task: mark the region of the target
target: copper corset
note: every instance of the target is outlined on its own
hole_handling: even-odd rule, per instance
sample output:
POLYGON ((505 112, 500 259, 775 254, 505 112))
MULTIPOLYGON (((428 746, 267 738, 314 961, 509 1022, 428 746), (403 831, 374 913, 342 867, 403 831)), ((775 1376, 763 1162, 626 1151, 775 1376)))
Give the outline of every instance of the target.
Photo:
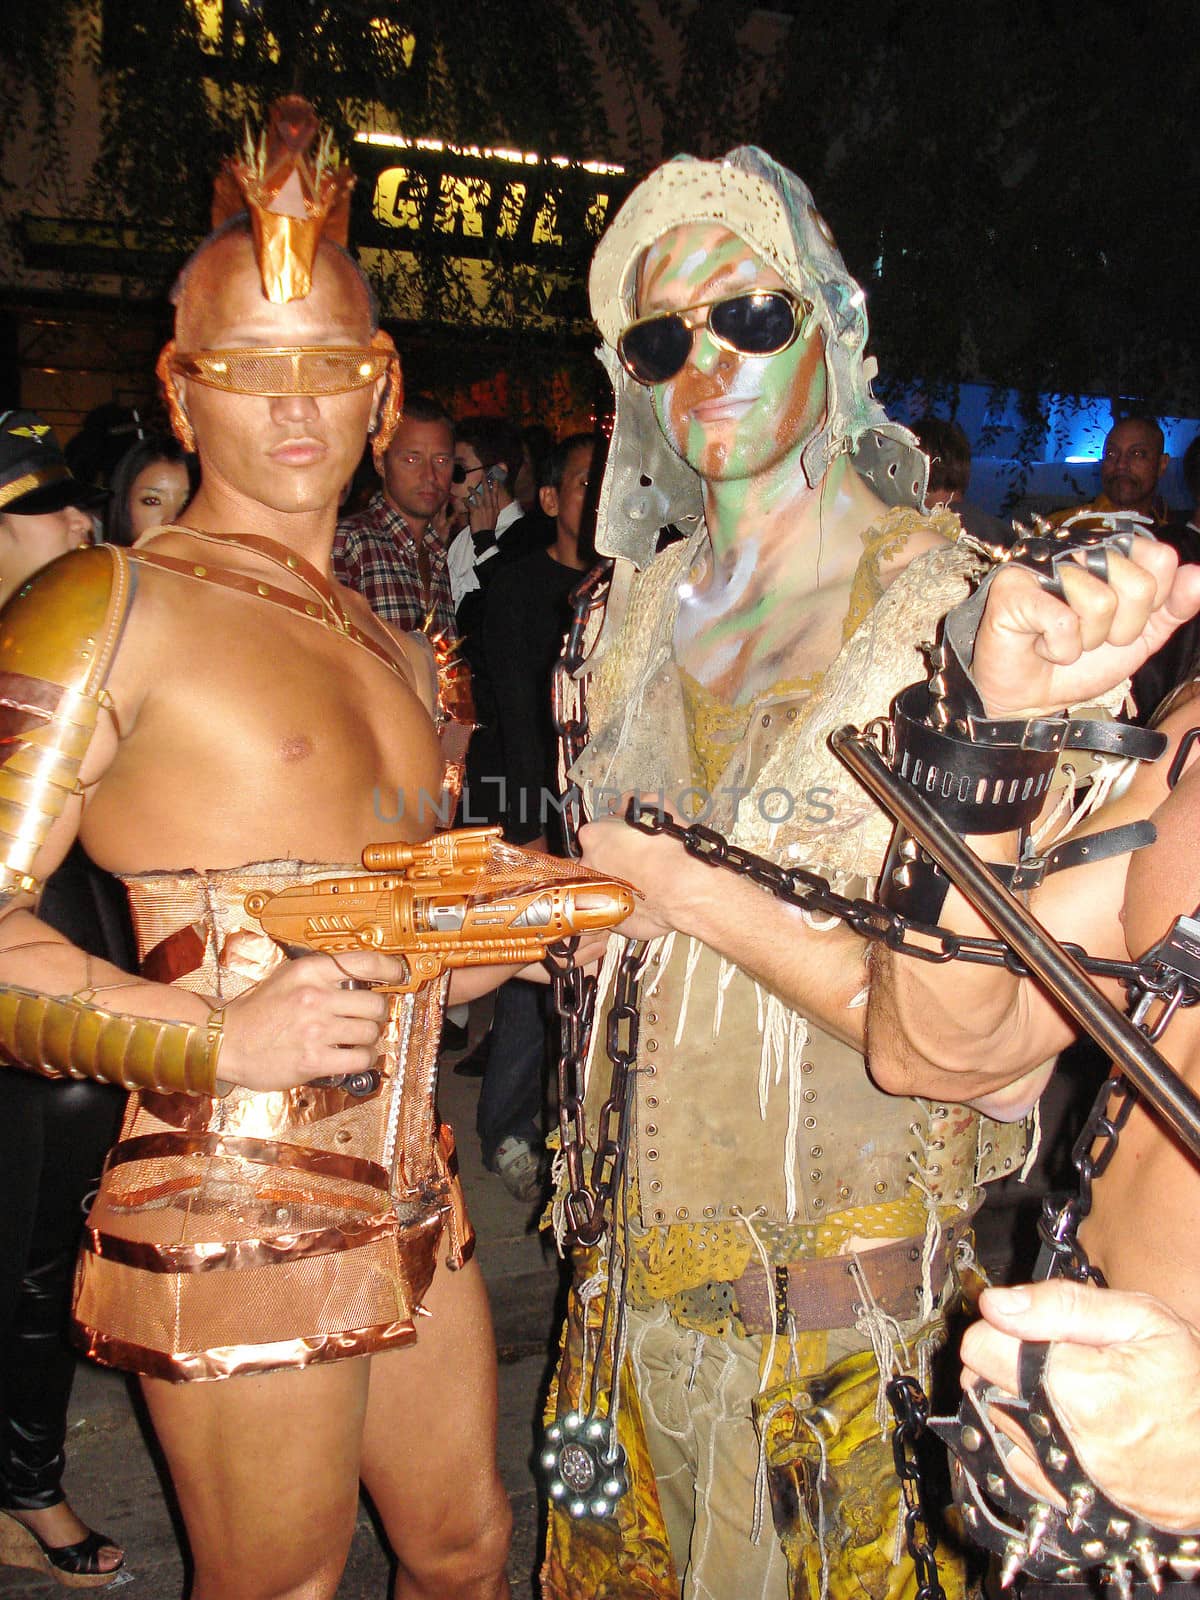
MULTIPOLYGON (((358 1100, 340 1088, 302 1087, 266 1094, 236 1088, 223 1100, 148 1092, 132 1095, 119 1141, 110 1155, 87 1225, 78 1273, 74 1320, 85 1351, 100 1362, 170 1379, 218 1378, 383 1351, 415 1339, 414 1314, 432 1279, 442 1230, 449 1224, 449 1263, 461 1265, 473 1244, 455 1172, 451 1129, 439 1125, 433 1103, 445 977, 408 996, 395 996, 378 1058, 381 1081, 371 1094, 358 1100)), ((284 956, 242 909, 246 894, 256 888, 278 889, 341 868, 277 862, 221 871, 141 874, 126 879, 144 974, 227 1002, 267 974, 284 956)))

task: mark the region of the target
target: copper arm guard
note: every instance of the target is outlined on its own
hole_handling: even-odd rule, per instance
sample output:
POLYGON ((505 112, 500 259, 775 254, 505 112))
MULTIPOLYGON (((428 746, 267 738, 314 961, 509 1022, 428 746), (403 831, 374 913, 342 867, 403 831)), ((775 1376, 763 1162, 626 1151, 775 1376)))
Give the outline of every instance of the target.
POLYGON ((104 688, 132 597, 132 578, 127 561, 108 545, 65 556, 41 573, 12 599, 0 617, 0 838, 0 897, 38 890, 34 866, 53 825, 79 790, 78 774, 107 697, 104 688))
POLYGON ((0 990, 0 1050, 18 1064, 52 1077, 90 1078, 128 1088, 210 1095, 217 1094, 217 1065, 222 1037, 222 1014, 213 1011, 204 1024, 193 1025, 112 1013, 80 998, 55 998, 11 985, 0 990))
MULTIPOLYGON (((0 904, 19 893, 37 893, 36 862, 51 830, 79 789, 79 772, 107 698, 105 686, 132 599, 133 576, 125 557, 110 546, 75 552, 44 569, 11 600, 0 617, 0 904)), ((50 1076, 90 1077, 125 1086, 213 1093, 221 1032, 219 1017, 200 1027, 117 1015, 77 998, 54 998, 13 986, 0 987, 0 1049, 21 1065, 50 1076)))
POLYGON ((283 947, 334 953, 368 948, 402 956, 409 970, 404 983, 380 988, 409 993, 447 969, 476 965, 524 964, 542 959, 551 945, 587 931, 611 929, 633 911, 633 891, 619 880, 598 877, 573 863, 503 843, 498 828, 457 830, 414 845, 371 845, 363 852, 364 872, 290 887, 276 894, 256 893, 247 896, 246 908, 283 947))

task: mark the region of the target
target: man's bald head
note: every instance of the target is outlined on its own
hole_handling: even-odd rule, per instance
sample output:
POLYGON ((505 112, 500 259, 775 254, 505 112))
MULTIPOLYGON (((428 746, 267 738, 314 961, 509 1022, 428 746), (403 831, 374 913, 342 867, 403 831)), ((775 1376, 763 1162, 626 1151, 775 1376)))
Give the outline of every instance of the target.
MULTIPOLYGON (((250 269, 261 286, 249 218, 245 214, 233 218, 208 235, 186 261, 168 296, 175 309, 176 342, 181 349, 214 348, 210 329, 225 322, 224 314, 230 290, 244 291, 250 269)), ((329 240, 320 240, 313 273, 333 277, 350 314, 361 307, 370 335, 379 325, 378 301, 364 272, 347 252, 329 240)))
POLYGON ((1154 417, 1134 414, 1117 421, 1107 436, 1101 460, 1100 472, 1102 489, 1115 508, 1154 517, 1159 482, 1169 461, 1164 451, 1165 440, 1161 426, 1154 417))

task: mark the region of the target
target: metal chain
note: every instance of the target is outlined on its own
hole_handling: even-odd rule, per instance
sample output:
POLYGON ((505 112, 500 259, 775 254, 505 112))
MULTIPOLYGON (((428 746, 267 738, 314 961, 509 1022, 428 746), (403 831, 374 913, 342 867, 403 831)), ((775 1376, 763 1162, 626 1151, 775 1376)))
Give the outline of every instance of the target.
MULTIPOLYGON (((628 824, 648 834, 662 834, 678 841, 692 856, 755 882, 780 900, 824 918, 833 917, 847 924, 856 934, 916 959, 940 965, 952 960, 1004 967, 1017 978, 1035 976, 1004 941, 958 934, 939 925, 914 922, 866 898, 850 898, 832 889, 827 879, 803 867, 782 867, 733 843, 714 830, 700 824, 681 825, 658 810, 633 799, 624 816, 628 824)), ((1117 980, 1157 997, 1188 1005, 1200 1000, 1200 988, 1171 968, 1152 961, 1145 963, 1093 957, 1076 944, 1063 944, 1062 948, 1072 954, 1089 974, 1117 980)))
MULTIPOLYGON (((597 996, 597 980, 576 968, 571 945, 562 960, 551 959, 553 989, 563 1031, 558 1070, 560 1139, 568 1182, 564 1205, 567 1239, 594 1246, 604 1235, 622 1165, 622 1116, 638 1046, 638 988, 646 947, 629 941, 620 962, 605 1040, 612 1069, 608 1096, 600 1112, 589 1185, 584 1176, 587 1138, 583 1099, 586 1051, 597 996)), ((1034 975, 1003 940, 961 935, 938 925, 912 922, 870 900, 840 895, 822 876, 802 867, 784 868, 737 845, 702 824, 683 825, 633 799, 624 820, 644 832, 672 837, 696 858, 746 878, 785 902, 817 917, 838 919, 864 938, 911 957, 938 965, 953 960, 1003 967, 1018 978, 1034 975)), ((1090 1263, 1077 1231, 1091 1210, 1093 1185, 1110 1163, 1137 1096, 1129 1081, 1115 1071, 1103 1085, 1071 1155, 1079 1177, 1078 1193, 1059 1203, 1048 1197, 1038 1229, 1050 1261, 1047 1272, 1104 1285, 1103 1275, 1090 1263)), ((928 1400, 916 1378, 906 1374, 888 1382, 887 1396, 896 1420, 891 1447, 904 1507, 904 1536, 918 1585, 914 1600, 946 1600, 937 1565, 935 1527, 927 1502, 918 1449, 928 1421, 928 1400)), ((596 569, 575 592, 573 621, 552 682, 552 712, 565 771, 569 771, 586 745, 588 726, 584 689, 575 676, 583 663, 585 634, 590 620, 606 600, 610 566, 596 569)), ((1134 1022, 1156 1041, 1178 1008, 1200 1001, 1200 981, 1152 955, 1140 962, 1095 958, 1077 945, 1063 945, 1090 975, 1120 980, 1130 994, 1134 1022), (1154 1027, 1145 1020, 1152 1002, 1163 1002, 1154 1027)), ((578 856, 576 808, 568 805, 562 816, 570 854, 578 856)))
MULTIPOLYGON (((681 826, 660 812, 642 807, 635 799, 627 810, 625 821, 647 833, 661 833, 678 841, 695 857, 750 879, 777 897, 804 910, 840 919, 862 936, 919 959, 941 963, 953 959, 1004 966, 1016 976, 1033 976, 1002 941, 963 937, 941 927, 912 923, 870 901, 849 898, 833 891, 826 880, 804 868, 782 868, 735 845, 704 825, 681 826)), ((1050 1258, 1048 1273, 1104 1285, 1103 1274, 1090 1263, 1077 1231, 1091 1210, 1093 1184, 1108 1168, 1138 1095, 1135 1088, 1116 1071, 1103 1086, 1071 1154, 1080 1180, 1077 1194, 1062 1201, 1047 1199, 1038 1229, 1050 1258)), ((905 1505, 904 1531, 919 1583, 916 1600, 945 1600, 937 1569, 933 1528, 928 1514, 916 1448, 928 1415, 928 1401, 916 1380, 906 1375, 889 1384, 887 1394, 897 1420, 892 1449, 905 1505)), ((1077 946, 1066 946, 1089 973, 1121 979, 1131 996, 1133 1022, 1156 1041, 1180 1006, 1200 1001, 1200 983, 1194 973, 1183 972, 1155 953, 1169 947, 1169 940, 1141 963, 1093 958, 1077 946), (1147 1018, 1155 1001, 1161 1005, 1153 1024, 1147 1018)))
MULTIPOLYGON (((572 620, 566 635, 563 650, 554 668, 551 681, 551 720, 558 742, 563 770, 568 773, 587 743, 588 725, 585 694, 575 675, 585 660, 584 646, 589 625, 593 618, 606 604, 613 565, 610 560, 599 563, 572 592, 572 620)), ((575 796, 563 807, 561 823, 568 855, 578 859, 578 800, 575 796)))
MULTIPOLYGON (((826 879, 803 868, 783 868, 736 845, 702 824, 680 825, 660 812, 632 801, 625 820, 645 833, 669 835, 697 858, 750 879, 780 899, 812 913, 841 920, 862 936, 917 959, 938 963, 954 960, 1003 966, 1018 978, 1033 975, 1003 941, 959 935, 939 926, 911 922, 869 900, 848 898, 832 890, 826 879)), ((1045 1199, 1038 1232, 1051 1259, 1050 1272, 1103 1285, 1103 1276, 1090 1262, 1077 1234, 1092 1205, 1092 1187, 1110 1163, 1137 1096, 1126 1078, 1115 1071, 1103 1085, 1071 1154, 1079 1179, 1078 1193, 1065 1199, 1054 1195, 1045 1199)), ((1134 1001, 1133 1021, 1153 1039, 1157 1039, 1177 1009, 1200 999, 1196 980, 1155 957, 1139 962, 1094 958, 1077 945, 1063 945, 1089 974, 1121 980, 1134 1001), (1163 1002, 1153 1027, 1145 1020, 1154 1001, 1163 1002)))
POLYGON ((567 1191, 564 1203, 567 1240, 595 1243, 603 1230, 595 1227, 597 1201, 587 1187, 585 1171, 586 1135, 583 1095, 586 1053, 596 996, 596 979, 575 965, 573 943, 563 955, 549 950, 545 960, 550 969, 552 990, 560 1027, 560 1048, 557 1068, 559 1141, 567 1180, 567 1191))
MULTIPOLYGON (((595 1002, 595 983, 565 966, 552 975, 563 1029, 558 1071, 560 1135, 568 1180, 565 1208, 566 1238, 589 1246, 602 1238, 621 1147, 610 1129, 613 1112, 621 1107, 637 1047, 637 979, 642 957, 628 949, 619 968, 607 1039, 612 1070, 609 1092, 602 1111, 589 1188, 584 1169, 587 1135, 583 1103, 584 1064, 595 1002)), ((626 822, 644 832, 674 838, 695 858, 750 880, 783 901, 815 916, 840 920, 860 936, 916 959, 940 965, 952 960, 1003 967, 1017 977, 1034 976, 1004 941, 960 934, 939 925, 913 922, 868 899, 848 897, 834 890, 827 879, 801 866, 783 867, 737 845, 703 824, 683 825, 634 798, 626 811, 626 822)), ((1104 1087, 1072 1155, 1080 1175, 1080 1192, 1063 1203, 1047 1200, 1038 1230, 1058 1269, 1082 1281, 1101 1281, 1077 1238, 1078 1229, 1091 1208, 1091 1183, 1106 1168, 1133 1103, 1133 1091, 1116 1073, 1104 1087)), ((1120 981, 1137 1001, 1135 1019, 1155 1040, 1178 1007, 1200 1001, 1200 983, 1152 957, 1139 962, 1093 957, 1076 944, 1063 945, 1089 974, 1120 981), (1154 999, 1164 1003, 1155 1028, 1145 1028, 1142 1019, 1154 999)), ((561 668, 568 679, 579 663, 587 617, 603 599, 603 575, 582 587, 561 668)), ((555 697, 556 722, 568 758, 576 737, 581 749, 588 728, 583 698, 576 685, 580 715, 564 720, 562 690, 555 697)))
MULTIPOLYGON (((563 1203, 566 1240, 585 1246, 596 1245, 605 1233, 621 1168, 621 1114, 636 1061, 639 1022, 638 987, 645 947, 629 941, 618 968, 613 1005, 607 1023, 606 1043, 611 1066, 609 1092, 601 1109, 590 1175, 585 1171, 587 1139, 584 1104, 586 1058, 596 999, 596 978, 582 973, 574 964, 572 946, 563 959, 549 958, 554 999, 560 1017, 561 1039, 557 1069, 559 1134, 567 1184, 563 1203)), ((572 593, 572 621, 552 677, 551 711, 564 773, 568 773, 587 743, 588 723, 585 692, 575 675, 584 662, 587 630, 593 618, 606 604, 613 563, 600 563, 572 593)), ((563 808, 562 823, 568 854, 578 858, 578 805, 569 803, 563 808)))
POLYGON ((1104 1082, 1072 1151, 1072 1162, 1079 1176, 1078 1193, 1064 1198, 1052 1194, 1044 1198, 1038 1225, 1039 1237, 1049 1258, 1044 1276, 1063 1276, 1105 1287, 1104 1274, 1090 1262, 1077 1231, 1092 1209, 1094 1180, 1103 1174, 1115 1154, 1119 1138, 1137 1099, 1136 1091, 1122 1075, 1114 1071, 1104 1082))
POLYGON ((584 1175, 587 1144, 584 1105, 586 1053, 596 999, 597 979, 575 966, 572 951, 562 959, 550 958, 554 997, 561 1016, 561 1046, 558 1067, 560 1145, 568 1184, 564 1198, 565 1234, 570 1241, 590 1247, 602 1239, 612 1210, 621 1167, 621 1121, 631 1074, 636 1066, 639 1021, 638 992, 646 945, 630 939, 618 965, 613 1003, 607 1018, 606 1044, 611 1070, 608 1094, 599 1115, 590 1175, 584 1175))
MULTIPOLYGON (((567 1239, 588 1246, 603 1238, 622 1168, 622 1143, 631 1074, 636 1070, 639 1018, 638 989, 647 946, 628 941, 617 971, 614 1000, 607 1022, 606 1046, 612 1069, 608 1096, 600 1112, 589 1185, 584 1176, 587 1135, 583 1100, 586 1056, 598 983, 575 966, 573 941, 561 958, 548 957, 563 1034, 558 1068, 560 1140, 568 1182, 564 1205, 567 1239)), ((696 858, 749 879, 779 899, 817 916, 842 921, 860 936, 917 959, 938 964, 954 960, 1004 967, 1018 978, 1034 975, 1003 941, 957 934, 940 926, 910 921, 869 900, 841 895, 822 876, 802 867, 784 868, 737 845, 700 823, 684 826, 633 799, 625 820, 645 833, 671 836, 696 858)), ((1058 1274, 1104 1286, 1103 1274, 1090 1263, 1077 1231, 1091 1209, 1093 1184, 1109 1166, 1138 1095, 1126 1078, 1115 1071, 1102 1087, 1071 1155, 1079 1177, 1078 1192, 1061 1203, 1047 1197, 1038 1230, 1050 1260, 1045 1276, 1058 1274)), ((936 1560, 936 1531, 926 1498, 919 1448, 928 1420, 929 1402, 916 1378, 904 1374, 887 1384, 887 1397, 894 1415, 893 1459, 904 1507, 904 1538, 917 1581, 915 1600, 946 1600, 936 1560)), ((1200 981, 1152 954, 1141 962, 1094 958, 1077 945, 1063 945, 1089 974, 1119 980, 1129 992, 1135 1023, 1156 1042, 1179 1007, 1200 1001, 1200 981), (1145 1019, 1155 1000, 1163 1002, 1153 1027, 1145 1019)), ((574 675, 582 665, 587 624, 606 600, 611 564, 596 569, 575 592, 573 621, 552 683, 552 713, 565 771, 569 771, 587 743, 586 693, 574 675)), ((568 805, 562 815, 569 853, 578 857, 577 808, 568 805)))
POLYGON ((886 1393, 896 1420, 892 1440, 893 1458, 904 1504, 904 1532, 907 1550, 914 1567, 918 1585, 915 1600, 946 1600, 936 1561, 936 1532, 926 1501, 924 1481, 918 1454, 918 1444, 924 1434, 928 1417, 928 1401, 918 1382, 911 1376, 903 1375, 888 1382, 886 1393))

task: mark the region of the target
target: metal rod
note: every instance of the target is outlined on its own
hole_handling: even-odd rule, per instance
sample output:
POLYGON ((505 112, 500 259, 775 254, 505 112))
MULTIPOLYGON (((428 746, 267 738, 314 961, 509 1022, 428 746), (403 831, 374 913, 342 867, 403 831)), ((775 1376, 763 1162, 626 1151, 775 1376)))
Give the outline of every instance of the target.
POLYGON ((965 896, 1073 1019, 1095 1040, 1181 1140, 1193 1157, 1200 1162, 1200 1099, 1176 1073, 1145 1036, 1092 982, 1077 962, 989 870, 910 785, 894 776, 872 741, 853 727, 843 727, 830 736, 832 750, 879 803, 900 821, 965 896))

